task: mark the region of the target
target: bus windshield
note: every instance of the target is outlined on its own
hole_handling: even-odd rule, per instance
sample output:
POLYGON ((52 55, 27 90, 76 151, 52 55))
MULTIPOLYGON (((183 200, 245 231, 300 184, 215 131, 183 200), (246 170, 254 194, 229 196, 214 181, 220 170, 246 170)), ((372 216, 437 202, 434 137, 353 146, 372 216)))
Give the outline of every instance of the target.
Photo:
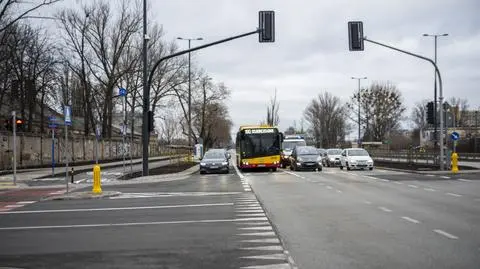
POLYGON ((266 133, 262 134, 256 133, 258 134, 246 134, 244 138, 241 142, 242 153, 242 157, 247 158, 267 156, 274 155, 278 155, 280 148, 278 136, 276 133, 266 133))

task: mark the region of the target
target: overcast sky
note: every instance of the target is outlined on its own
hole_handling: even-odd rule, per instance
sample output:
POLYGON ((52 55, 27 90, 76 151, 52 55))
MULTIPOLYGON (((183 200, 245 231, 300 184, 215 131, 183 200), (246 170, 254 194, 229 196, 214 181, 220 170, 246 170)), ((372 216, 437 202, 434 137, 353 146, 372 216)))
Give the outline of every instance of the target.
MULTIPOLYGON (((205 40, 193 43, 199 44, 254 30, 258 27, 258 10, 274 10, 276 14, 276 43, 259 43, 256 35, 202 50, 194 53, 195 61, 208 72, 215 81, 223 81, 231 90, 232 94, 229 101, 230 113, 236 130, 240 124, 255 124, 266 118, 266 105, 277 88, 280 105, 280 126, 283 131, 296 120, 298 128, 304 109, 311 99, 322 92, 329 91, 346 101, 357 88, 357 81, 352 80, 350 76, 367 76, 368 80, 362 82, 363 86, 375 81, 389 81, 397 85, 409 110, 415 102, 428 98, 433 99, 434 70, 430 63, 366 42, 364 52, 348 52, 347 21, 360 20, 364 22, 364 32, 368 38, 434 58, 434 38, 422 37, 423 33, 448 33, 449 37, 441 37, 438 41, 438 62, 444 83, 444 95, 447 99, 452 96, 468 98, 471 108, 478 108, 480 104, 479 86, 480 82, 480 21, 480 0, 389 0, 337 1, 300 0, 296 1, 278 0, 265 1, 253 0, 230 1, 224 0, 149 0, 149 19, 163 25, 168 40, 178 37, 201 37, 205 40)), ((188 43, 179 41, 181 48, 186 48, 188 43)))

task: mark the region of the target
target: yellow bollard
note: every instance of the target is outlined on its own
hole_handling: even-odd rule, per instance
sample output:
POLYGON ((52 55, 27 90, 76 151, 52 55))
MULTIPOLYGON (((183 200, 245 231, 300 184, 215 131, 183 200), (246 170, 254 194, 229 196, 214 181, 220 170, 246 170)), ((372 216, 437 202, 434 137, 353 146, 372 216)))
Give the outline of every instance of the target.
POLYGON ((453 152, 451 157, 452 165, 452 170, 451 168, 452 173, 457 173, 459 171, 458 166, 458 155, 455 151, 454 154, 453 152))
POLYGON ((95 194, 100 194, 102 193, 101 184, 101 173, 100 166, 98 165, 94 165, 93 170, 93 187, 92 192, 95 194))

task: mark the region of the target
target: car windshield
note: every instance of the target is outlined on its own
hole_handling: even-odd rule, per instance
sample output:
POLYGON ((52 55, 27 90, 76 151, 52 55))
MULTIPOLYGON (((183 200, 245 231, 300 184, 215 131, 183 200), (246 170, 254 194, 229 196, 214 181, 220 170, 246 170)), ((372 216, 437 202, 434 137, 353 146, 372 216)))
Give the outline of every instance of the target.
POLYGON ((247 158, 267 156, 272 155, 279 154, 280 149, 279 147, 280 145, 278 135, 275 133, 259 133, 255 134, 247 134, 241 143, 242 143, 242 157, 247 158))
POLYGON ((220 151, 210 151, 205 153, 204 159, 221 159, 225 158, 225 154, 220 151))
POLYGON ((322 155, 327 151, 324 149, 317 149, 317 152, 322 155))
POLYGON ((328 151, 327 149, 327 154, 330 155, 340 155, 342 151, 343 150, 337 149, 329 149, 328 151))
POLYGON ((297 149, 297 155, 317 155, 319 154, 317 150, 318 149, 316 149, 312 147, 300 147, 298 148, 297 149))
POLYGON ((348 153, 349 156, 369 156, 368 152, 366 150, 360 149, 356 149, 352 150, 349 150, 348 153))
POLYGON ((284 141, 282 144, 282 149, 288 151, 294 150, 295 146, 306 146, 306 142, 302 140, 300 141, 284 141))

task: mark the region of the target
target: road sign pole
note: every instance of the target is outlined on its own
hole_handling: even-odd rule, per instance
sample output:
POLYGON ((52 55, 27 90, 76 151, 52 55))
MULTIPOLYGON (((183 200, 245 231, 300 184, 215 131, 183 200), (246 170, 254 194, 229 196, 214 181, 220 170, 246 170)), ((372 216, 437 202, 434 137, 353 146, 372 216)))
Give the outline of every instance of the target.
POLYGON ((16 113, 14 110, 12 113, 13 120, 12 124, 13 136, 13 184, 16 185, 16 164, 17 160, 16 155, 17 155, 16 142, 16 113))
POLYGON ((52 168, 52 177, 54 177, 55 160, 54 154, 55 142, 54 143, 55 139, 54 137, 55 129, 53 128, 51 128, 52 136, 51 147, 52 151, 51 152, 52 168))
POLYGON ((68 194, 69 189, 68 180, 68 144, 68 127, 65 121, 65 165, 65 176, 66 190, 68 194))

